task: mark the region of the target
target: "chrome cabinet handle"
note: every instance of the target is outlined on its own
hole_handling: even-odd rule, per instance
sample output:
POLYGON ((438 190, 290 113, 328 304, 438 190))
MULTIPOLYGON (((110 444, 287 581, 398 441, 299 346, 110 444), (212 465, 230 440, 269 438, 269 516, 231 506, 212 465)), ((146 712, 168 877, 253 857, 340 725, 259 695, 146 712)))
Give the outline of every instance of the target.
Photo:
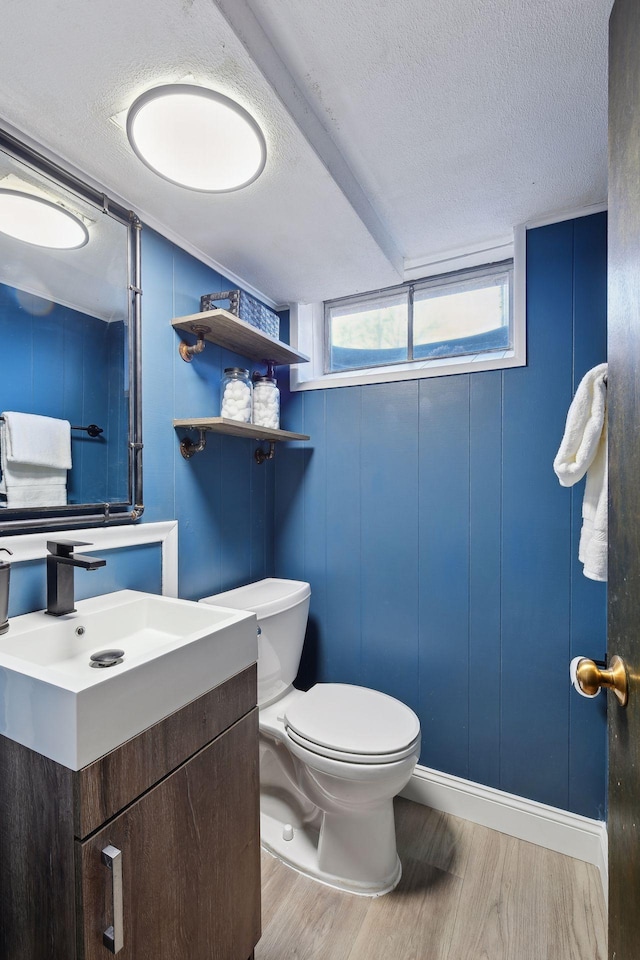
POLYGON ((111 872, 112 886, 113 923, 103 934, 103 945, 114 954, 118 953, 123 947, 124 943, 123 918, 122 854, 120 850, 109 844, 102 851, 101 855, 103 864, 107 866, 111 872))

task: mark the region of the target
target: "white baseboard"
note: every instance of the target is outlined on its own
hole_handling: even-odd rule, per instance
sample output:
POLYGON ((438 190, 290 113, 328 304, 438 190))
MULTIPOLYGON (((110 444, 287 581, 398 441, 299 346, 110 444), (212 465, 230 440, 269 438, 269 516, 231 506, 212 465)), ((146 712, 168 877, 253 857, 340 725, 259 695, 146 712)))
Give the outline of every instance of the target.
POLYGON ((514 795, 426 767, 417 765, 409 783, 401 795, 406 798, 439 810, 594 865, 600 872, 606 903, 608 894, 608 871, 607 862, 608 848, 606 823, 514 795))

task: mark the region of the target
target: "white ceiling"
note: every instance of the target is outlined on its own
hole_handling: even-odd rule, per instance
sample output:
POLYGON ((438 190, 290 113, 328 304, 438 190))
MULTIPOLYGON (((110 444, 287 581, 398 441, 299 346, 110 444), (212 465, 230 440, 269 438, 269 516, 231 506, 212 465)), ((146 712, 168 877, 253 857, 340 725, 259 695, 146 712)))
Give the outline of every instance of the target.
POLYGON ((613 0, 282 0, 47 0, 5 0, 0 47, 0 118, 75 167, 134 208, 145 221, 274 302, 318 300, 399 282, 405 265, 433 259, 446 252, 504 238, 516 224, 606 199, 607 20, 613 0), (188 76, 238 100, 258 120, 267 138, 268 159, 263 175, 246 189, 226 196, 193 194, 158 178, 134 157, 122 128, 110 121, 144 90, 160 82, 178 81, 188 76))

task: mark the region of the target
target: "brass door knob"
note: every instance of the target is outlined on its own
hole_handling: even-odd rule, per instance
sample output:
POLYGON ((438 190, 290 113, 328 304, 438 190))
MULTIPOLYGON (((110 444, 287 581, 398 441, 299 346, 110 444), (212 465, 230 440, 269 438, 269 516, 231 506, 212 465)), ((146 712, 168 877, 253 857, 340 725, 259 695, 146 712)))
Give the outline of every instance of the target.
POLYGON ((628 699, 628 679, 626 667, 623 660, 617 656, 612 656, 609 669, 602 669, 595 664, 593 660, 584 658, 578 663, 576 670, 576 678, 582 691, 589 696, 595 695, 601 687, 612 689, 621 705, 626 706, 628 699))

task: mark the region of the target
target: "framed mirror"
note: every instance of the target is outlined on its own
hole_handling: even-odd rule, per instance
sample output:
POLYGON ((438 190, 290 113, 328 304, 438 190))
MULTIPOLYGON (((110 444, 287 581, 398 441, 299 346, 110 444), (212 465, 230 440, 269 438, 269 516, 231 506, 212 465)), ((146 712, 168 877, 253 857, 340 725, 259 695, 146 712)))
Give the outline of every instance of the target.
POLYGON ((0 129, 0 534, 136 521, 143 512, 142 495, 140 222, 137 216, 14 137, 12 133, 0 129))

